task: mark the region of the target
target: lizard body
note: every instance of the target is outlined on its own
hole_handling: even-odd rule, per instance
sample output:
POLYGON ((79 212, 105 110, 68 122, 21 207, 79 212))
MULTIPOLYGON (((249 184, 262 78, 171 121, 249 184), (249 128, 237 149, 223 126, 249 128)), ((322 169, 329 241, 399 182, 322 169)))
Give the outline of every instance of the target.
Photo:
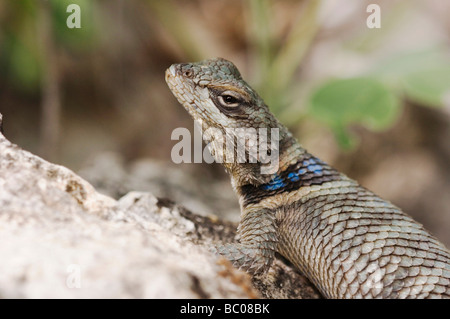
MULTIPOLYGON (((218 247, 218 252, 232 261, 234 265, 253 273, 266 272, 277 252, 285 257, 311 280, 325 297, 332 298, 450 298, 450 253, 448 249, 407 214, 307 152, 292 135, 271 113, 261 98, 242 78, 236 67, 229 61, 219 58, 193 63, 172 65, 166 72, 166 80, 172 92, 197 123, 201 123, 202 129, 212 128, 226 136, 235 134, 232 129, 245 128, 262 129, 277 129, 279 140, 277 146, 271 144, 271 150, 278 152, 277 170, 263 174, 261 169, 269 164, 261 160, 242 162, 235 160, 222 163, 230 176, 233 187, 239 198, 241 209, 241 218, 238 228, 238 242, 218 247)), ((209 146, 212 155, 217 159, 231 154, 220 143, 210 142, 209 146)), ((236 153, 235 148, 230 151, 236 153)))

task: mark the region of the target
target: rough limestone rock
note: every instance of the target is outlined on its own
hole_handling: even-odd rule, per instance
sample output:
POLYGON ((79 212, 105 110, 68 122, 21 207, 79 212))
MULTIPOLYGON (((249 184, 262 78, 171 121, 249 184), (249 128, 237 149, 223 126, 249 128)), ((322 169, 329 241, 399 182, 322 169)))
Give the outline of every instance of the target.
POLYGON ((77 173, 83 178, 87 180, 100 192, 115 198, 120 198, 130 191, 141 191, 150 192, 158 197, 167 197, 200 215, 209 215, 213 212, 222 219, 239 222, 240 210, 237 198, 228 179, 225 180, 199 174, 195 169, 195 165, 186 164, 181 166, 167 161, 160 161, 150 158, 139 159, 132 161, 126 161, 121 154, 113 152, 99 152, 90 158, 77 173))
POLYGON ((148 193, 132 192, 117 200, 99 193, 87 182, 67 168, 50 163, 14 145, 0 133, 0 257, 0 298, 253 298, 257 297, 276 298, 316 298, 321 297, 307 280, 279 259, 266 275, 251 279, 244 273, 235 269, 223 258, 218 258, 208 251, 214 243, 233 241, 236 224, 222 222, 214 218, 197 215, 166 199, 157 198, 148 193))

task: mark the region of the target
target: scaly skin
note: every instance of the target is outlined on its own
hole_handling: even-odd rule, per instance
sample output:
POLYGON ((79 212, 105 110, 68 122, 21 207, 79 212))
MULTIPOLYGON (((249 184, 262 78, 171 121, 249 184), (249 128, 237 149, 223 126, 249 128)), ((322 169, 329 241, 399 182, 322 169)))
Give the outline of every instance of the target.
MULTIPOLYGON (((234 265, 253 273, 266 271, 277 252, 289 260, 312 281, 325 297, 332 298, 450 298, 450 251, 418 223, 394 205, 380 198, 343 174, 338 172, 303 149, 284 126, 277 121, 259 96, 241 77, 238 70, 231 62, 219 58, 188 64, 174 64, 166 72, 166 80, 174 95, 196 121, 202 124, 202 130, 213 128, 222 133, 231 128, 278 128, 280 137, 278 169, 270 174, 261 174, 262 161, 242 163, 235 161, 223 164, 231 177, 232 185, 239 197, 241 208, 241 219, 238 229, 238 243, 218 247, 218 252, 232 261, 234 265)), ((217 160, 220 154, 236 153, 236 149, 227 152, 217 143, 211 142, 208 147, 217 160)))

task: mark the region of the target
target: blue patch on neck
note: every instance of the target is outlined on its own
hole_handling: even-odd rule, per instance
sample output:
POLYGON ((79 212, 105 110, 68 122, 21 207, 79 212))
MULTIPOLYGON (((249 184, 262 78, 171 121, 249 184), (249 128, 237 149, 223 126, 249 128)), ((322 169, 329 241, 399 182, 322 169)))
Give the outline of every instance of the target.
POLYGON ((287 175, 289 176, 287 176, 290 181, 295 182, 299 181, 300 179, 299 174, 296 172, 292 172, 287 175))
POLYGON ((320 165, 316 165, 318 164, 314 165, 309 165, 307 166, 307 170, 314 173, 315 174, 321 174, 323 169, 324 168, 320 165))
POLYGON ((277 175, 268 183, 260 185, 247 184, 239 187, 239 193, 244 199, 244 205, 245 207, 252 204, 259 203, 262 199, 286 192, 290 192, 305 186, 318 185, 328 182, 339 180, 342 178, 341 174, 320 160, 306 153, 303 157, 299 158, 297 162, 291 165, 277 175))
POLYGON ((262 188, 265 190, 277 190, 286 186, 286 184, 280 176, 276 175, 269 183, 262 185, 262 188))
POLYGON ((285 187, 289 184, 295 183, 301 181, 304 176, 308 175, 307 178, 311 178, 311 173, 315 176, 322 176, 324 168, 324 163, 318 159, 314 158, 310 158, 298 163, 293 167, 288 168, 286 171, 280 174, 284 176, 277 175, 268 183, 261 186, 263 190, 271 191, 278 190, 285 187))

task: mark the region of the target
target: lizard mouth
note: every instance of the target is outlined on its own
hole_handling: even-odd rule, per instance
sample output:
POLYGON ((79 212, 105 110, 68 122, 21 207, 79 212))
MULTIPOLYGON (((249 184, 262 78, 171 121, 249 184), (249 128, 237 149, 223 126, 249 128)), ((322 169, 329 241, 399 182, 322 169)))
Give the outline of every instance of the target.
POLYGON ((176 71, 176 67, 175 65, 171 65, 168 69, 166 69, 165 75, 165 79, 167 83, 171 88, 173 87, 173 83, 176 76, 177 76, 176 71))

